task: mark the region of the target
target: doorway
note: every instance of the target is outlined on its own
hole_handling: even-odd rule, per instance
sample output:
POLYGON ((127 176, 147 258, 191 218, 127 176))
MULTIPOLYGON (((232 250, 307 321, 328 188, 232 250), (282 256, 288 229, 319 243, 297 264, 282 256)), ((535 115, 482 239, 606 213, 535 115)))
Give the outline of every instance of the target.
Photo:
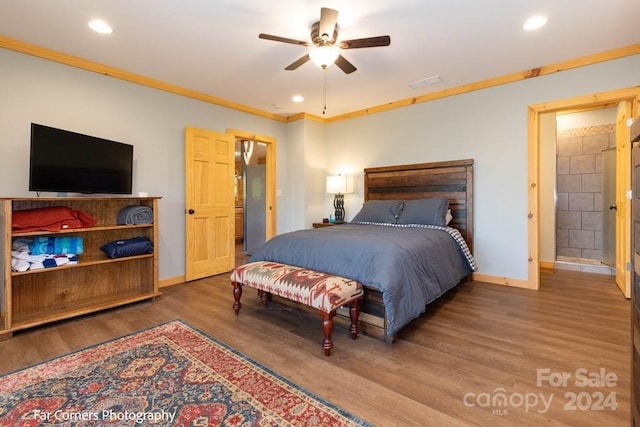
MULTIPOLYGON (((545 267, 545 260, 541 256, 541 240, 541 234, 549 227, 544 227, 545 217, 549 215, 540 203, 541 189, 547 187, 542 171, 546 168, 542 158, 544 152, 541 144, 542 124, 549 113, 571 110, 579 111, 609 107, 615 107, 617 111, 616 120, 616 267, 616 283, 627 298, 630 293, 630 276, 625 266, 630 259, 630 221, 629 204, 626 198, 626 190, 630 188, 630 172, 629 167, 630 159, 628 119, 636 115, 640 99, 640 90, 636 88, 629 88, 529 106, 528 121, 528 236, 529 256, 527 288, 540 289, 540 267, 545 267)), ((551 215, 556 215, 552 210, 551 215)))
MULTIPOLYGON (((616 146, 615 127, 617 108, 605 106, 597 108, 578 111, 559 111, 555 113, 556 130, 555 135, 555 241, 553 245, 555 251, 554 268, 610 275, 615 275, 615 222, 616 146)), ((542 232, 542 237, 550 234, 542 232)))
POLYGON ((235 206, 236 216, 235 237, 236 245, 242 245, 242 249, 236 247, 236 253, 241 251, 246 255, 252 255, 266 240, 266 144, 245 139, 235 139, 235 206))
POLYGON ((235 172, 234 185, 236 217, 235 221, 236 265, 246 260, 246 252, 245 245, 250 245, 249 251, 254 250, 255 246, 269 239, 275 235, 275 222, 276 214, 275 195, 276 191, 275 182, 275 164, 276 142, 275 138, 234 129, 227 129, 227 134, 235 136, 235 172), (257 174, 260 178, 252 184, 247 182, 248 178, 255 177, 257 170, 261 170, 257 174), (247 177, 247 168, 252 170, 247 177), (248 209, 247 202, 253 202, 248 209), (258 217, 251 219, 254 213, 258 217))

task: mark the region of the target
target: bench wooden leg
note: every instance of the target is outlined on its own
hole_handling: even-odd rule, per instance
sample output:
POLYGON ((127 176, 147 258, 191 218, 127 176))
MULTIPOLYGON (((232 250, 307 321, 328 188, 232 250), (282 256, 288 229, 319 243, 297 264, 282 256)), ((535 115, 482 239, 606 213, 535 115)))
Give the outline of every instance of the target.
POLYGON ((272 294, 269 292, 261 290, 258 290, 258 295, 262 303, 262 304, 266 306, 271 300, 272 302, 272 294))
POLYGON ((349 312, 351 322, 350 331, 352 339, 356 339, 359 332, 359 322, 360 306, 361 300, 359 299, 350 303, 349 312))
POLYGON ((232 282, 233 286, 233 291, 234 301, 233 308, 235 312, 237 316, 241 307, 240 299, 242 295, 242 286, 240 283, 236 282, 232 282))
POLYGON ((322 312, 323 321, 322 324, 322 328, 324 337, 322 345, 326 356, 329 356, 332 348, 333 348, 333 343, 331 339, 332 332, 333 328, 333 318, 337 312, 334 310, 328 313, 322 312))

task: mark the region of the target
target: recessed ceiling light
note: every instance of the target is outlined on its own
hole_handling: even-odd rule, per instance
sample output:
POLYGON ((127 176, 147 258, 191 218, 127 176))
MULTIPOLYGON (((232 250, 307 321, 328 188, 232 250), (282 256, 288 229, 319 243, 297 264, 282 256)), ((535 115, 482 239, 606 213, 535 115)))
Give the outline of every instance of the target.
POLYGON ((548 20, 545 16, 539 15, 535 15, 530 18, 524 23, 523 28, 524 29, 528 31, 537 29, 545 25, 548 21, 548 20))
POLYGON ((111 34, 113 31, 112 27, 107 23, 102 20, 97 19, 90 21, 88 24, 89 27, 96 32, 103 34, 111 34))
POLYGON ((292 101, 296 103, 300 103, 304 101, 304 97, 300 95, 295 95, 292 97, 292 101))

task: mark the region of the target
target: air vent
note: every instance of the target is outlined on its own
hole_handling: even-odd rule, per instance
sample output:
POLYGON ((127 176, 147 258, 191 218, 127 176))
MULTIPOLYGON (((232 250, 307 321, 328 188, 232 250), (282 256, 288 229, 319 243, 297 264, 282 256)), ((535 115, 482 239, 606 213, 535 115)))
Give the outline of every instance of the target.
POLYGON ((427 77, 427 78, 416 81, 409 84, 410 87, 415 89, 423 87, 440 83, 442 81, 439 75, 433 75, 435 76, 427 77))

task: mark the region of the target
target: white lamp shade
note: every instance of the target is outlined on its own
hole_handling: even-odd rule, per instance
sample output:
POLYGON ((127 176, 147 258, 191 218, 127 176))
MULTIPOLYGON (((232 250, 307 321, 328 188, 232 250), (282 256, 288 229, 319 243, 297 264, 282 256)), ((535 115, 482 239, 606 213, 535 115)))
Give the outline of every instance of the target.
POLYGON ((318 46, 320 47, 313 46, 310 48, 309 55, 311 59, 318 67, 325 68, 330 66, 334 64, 340 53, 338 46, 324 45, 326 46, 318 46))
POLYGON ((327 176, 327 193, 334 194, 347 194, 353 192, 353 177, 344 175, 337 175, 333 176, 327 176))

